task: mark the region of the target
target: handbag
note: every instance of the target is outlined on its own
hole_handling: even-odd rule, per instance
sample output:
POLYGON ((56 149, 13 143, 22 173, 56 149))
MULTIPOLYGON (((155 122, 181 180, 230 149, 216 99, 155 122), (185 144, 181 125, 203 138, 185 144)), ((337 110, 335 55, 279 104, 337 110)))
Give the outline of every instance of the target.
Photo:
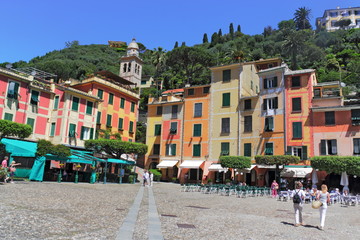
POLYGON ((312 208, 317 209, 319 209, 323 204, 323 203, 317 200, 313 201, 312 202, 312 208))

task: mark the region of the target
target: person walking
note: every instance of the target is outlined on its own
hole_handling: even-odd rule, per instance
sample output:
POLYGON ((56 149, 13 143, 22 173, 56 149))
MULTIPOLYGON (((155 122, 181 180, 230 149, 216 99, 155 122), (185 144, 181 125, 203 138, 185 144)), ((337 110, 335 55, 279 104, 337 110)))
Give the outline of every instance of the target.
POLYGON ((320 215, 320 223, 319 230, 323 230, 325 222, 326 213, 328 204, 330 203, 330 195, 328 192, 328 190, 327 185, 323 184, 322 186, 321 184, 321 191, 318 192, 317 196, 317 200, 319 200, 322 204, 320 208, 319 207, 320 215))
POLYGON ((297 181, 296 183, 295 181, 295 190, 293 190, 293 204, 295 215, 295 222, 294 226, 297 227, 301 225, 304 225, 303 220, 302 214, 303 206, 303 202, 305 198, 305 193, 302 189, 303 186, 301 182, 297 181))
POLYGON ((5 168, 6 175, 4 177, 4 183, 6 183, 9 178, 8 175, 7 171, 8 173, 8 158, 9 157, 5 156, 2 162, 1 166, 4 170, 5 168))
POLYGON ((273 183, 271 184, 272 196, 273 198, 277 196, 277 191, 279 187, 278 182, 277 184, 276 180, 273 180, 273 183))
POLYGON ((14 161, 12 161, 9 167, 10 173, 11 184, 12 183, 14 183, 13 179, 15 174, 16 168, 16 166, 21 165, 21 163, 17 163, 14 161))
POLYGON ((149 177, 150 182, 150 186, 153 186, 153 176, 154 176, 152 172, 150 172, 149 177))

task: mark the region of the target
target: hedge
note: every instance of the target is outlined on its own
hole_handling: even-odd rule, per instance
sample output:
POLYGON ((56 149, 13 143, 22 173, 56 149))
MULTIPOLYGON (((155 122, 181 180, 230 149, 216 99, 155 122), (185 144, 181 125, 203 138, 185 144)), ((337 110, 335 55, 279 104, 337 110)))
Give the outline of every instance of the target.
POLYGON ((360 175, 360 157, 348 156, 317 156, 311 158, 311 165, 313 168, 328 172, 329 173, 333 173, 340 174, 345 171, 349 174, 352 175, 360 175))
POLYGON ((71 152, 69 147, 62 145, 53 145, 50 141, 44 140, 39 140, 37 146, 37 155, 40 156, 44 156, 47 154, 51 154, 60 157, 67 157, 71 156, 71 152))
POLYGON ((300 158, 298 156, 286 155, 258 155, 254 157, 257 164, 272 165, 287 165, 293 163, 291 164, 296 164, 300 162, 300 158))
POLYGON ((160 170, 156 169, 151 169, 149 170, 152 174, 153 172, 153 180, 155 181, 159 181, 161 180, 162 172, 161 174, 160 170))
POLYGON ((220 160, 220 163, 223 168, 230 168, 237 169, 250 168, 251 166, 251 159, 250 157, 240 156, 221 156, 219 160, 220 160))
POLYGON ((0 138, 2 138, 8 136, 12 136, 17 137, 22 139, 25 138, 29 137, 32 133, 32 128, 31 126, 26 124, 22 124, 14 122, 7 120, 0 120, 0 138))

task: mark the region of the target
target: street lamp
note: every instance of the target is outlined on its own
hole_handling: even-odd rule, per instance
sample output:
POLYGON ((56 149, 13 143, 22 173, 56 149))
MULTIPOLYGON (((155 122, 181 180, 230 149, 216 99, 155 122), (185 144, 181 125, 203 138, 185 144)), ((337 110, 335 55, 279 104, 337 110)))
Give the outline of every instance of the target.
POLYGON ((106 158, 105 166, 104 175, 103 184, 106 184, 107 178, 106 176, 107 172, 107 167, 108 161, 106 158))

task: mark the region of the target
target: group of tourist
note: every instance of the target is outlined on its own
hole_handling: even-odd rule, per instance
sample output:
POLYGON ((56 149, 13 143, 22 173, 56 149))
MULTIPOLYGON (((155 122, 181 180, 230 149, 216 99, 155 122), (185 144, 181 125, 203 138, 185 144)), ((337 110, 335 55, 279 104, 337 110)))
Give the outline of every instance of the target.
MULTIPOLYGON (((295 215, 295 222, 294 226, 299 227, 297 226, 304 225, 302 214, 303 206, 303 205, 305 198, 306 193, 303 189, 303 184, 299 181, 295 183, 295 190, 293 190, 293 200, 295 215)), ((326 212, 328 204, 330 204, 330 194, 329 194, 327 185, 323 184, 320 191, 316 191, 314 192, 315 200, 320 201, 320 206, 319 210, 320 214, 320 225, 317 227, 321 230, 323 230, 325 224, 325 220, 326 212)))
POLYGON ((153 176, 154 176, 152 172, 145 170, 144 169, 143 180, 143 186, 153 186, 153 176))
POLYGON ((16 166, 21 165, 21 163, 17 163, 14 161, 11 162, 10 166, 8 166, 8 160, 9 160, 7 156, 5 156, 1 164, 1 168, 5 170, 6 173, 4 177, 4 183, 7 183, 10 178, 10 183, 14 183, 13 179, 14 179, 16 168, 16 166))

